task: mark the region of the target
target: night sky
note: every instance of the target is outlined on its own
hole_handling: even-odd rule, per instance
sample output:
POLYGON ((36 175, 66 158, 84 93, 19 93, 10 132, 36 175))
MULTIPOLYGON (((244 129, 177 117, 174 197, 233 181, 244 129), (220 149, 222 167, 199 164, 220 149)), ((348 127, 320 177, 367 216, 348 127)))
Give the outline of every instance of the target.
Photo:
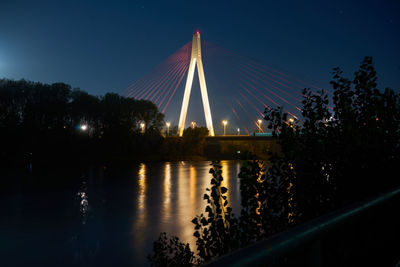
MULTIPOLYGON (((109 91, 120 93, 132 83, 147 73, 190 40, 195 30, 200 30, 202 39, 263 63, 268 64, 295 74, 322 87, 327 87, 333 67, 340 66, 350 77, 365 56, 374 56, 380 87, 390 87, 398 91, 400 87, 400 1, 394 1, 116 1, 33 1, 1 0, 0 5, 0 77, 15 79, 25 79, 49 83, 64 82, 96 95, 101 95, 109 91)), ((205 71, 207 79, 207 65, 205 71)))

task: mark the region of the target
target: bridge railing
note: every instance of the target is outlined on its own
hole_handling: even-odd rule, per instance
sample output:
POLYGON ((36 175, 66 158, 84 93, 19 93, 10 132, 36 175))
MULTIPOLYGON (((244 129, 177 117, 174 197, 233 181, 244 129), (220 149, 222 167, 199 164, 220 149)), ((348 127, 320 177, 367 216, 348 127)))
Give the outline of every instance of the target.
POLYGON ((367 201, 350 206, 300 225, 278 234, 268 239, 221 257, 209 263, 208 266, 337 266, 400 266, 400 187, 394 190, 367 201))

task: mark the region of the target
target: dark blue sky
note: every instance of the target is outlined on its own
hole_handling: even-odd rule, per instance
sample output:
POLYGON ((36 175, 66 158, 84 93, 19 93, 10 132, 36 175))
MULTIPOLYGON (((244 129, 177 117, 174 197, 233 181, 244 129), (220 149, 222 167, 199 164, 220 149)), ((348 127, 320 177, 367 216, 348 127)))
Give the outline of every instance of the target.
MULTIPOLYGON (((133 82, 147 73, 190 40, 197 29, 201 31, 202 39, 263 63, 271 65, 309 81, 314 81, 322 87, 328 87, 333 67, 340 66, 350 77, 358 67, 364 56, 373 55, 381 87, 391 87, 396 90, 400 90, 400 1, 187 1, 33 1, 1 0, 0 5, 0 77, 16 79, 22 78, 49 83, 61 81, 100 96, 108 91, 120 93, 133 82)), ((207 65, 205 71, 207 79, 207 65)))
POLYGON ((63 81, 94 94, 102 94, 107 91, 120 92, 190 40, 193 32, 199 28, 202 34, 202 39, 232 50, 242 55, 279 67, 325 86, 331 77, 331 68, 340 66, 351 75, 365 55, 374 56, 381 85, 400 88, 400 1, 205 1, 34 1, 2 0, 0 4, 0 77, 47 82, 63 81))

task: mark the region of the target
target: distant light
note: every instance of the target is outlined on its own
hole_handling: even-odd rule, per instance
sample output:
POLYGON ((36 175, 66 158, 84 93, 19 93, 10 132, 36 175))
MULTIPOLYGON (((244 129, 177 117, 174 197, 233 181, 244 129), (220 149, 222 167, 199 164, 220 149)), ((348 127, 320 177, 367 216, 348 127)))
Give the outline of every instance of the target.
POLYGON ((200 34, 199 29, 198 31, 197 29, 196 34, 200 34))
POLYGON ((81 125, 81 127, 80 127, 82 131, 86 131, 88 127, 87 125, 81 125))
POLYGON ((167 132, 167 136, 169 136, 169 132, 170 122, 166 122, 167 132))
POLYGON ((262 131, 262 127, 261 126, 262 120, 260 119, 257 120, 258 123, 259 133, 263 132, 262 131))
POLYGON ((225 125, 227 125, 228 121, 227 123, 227 120, 223 120, 222 123, 225 125))
POLYGON ((145 130, 145 124, 146 123, 142 122, 140 124, 142 134, 144 134, 145 130))

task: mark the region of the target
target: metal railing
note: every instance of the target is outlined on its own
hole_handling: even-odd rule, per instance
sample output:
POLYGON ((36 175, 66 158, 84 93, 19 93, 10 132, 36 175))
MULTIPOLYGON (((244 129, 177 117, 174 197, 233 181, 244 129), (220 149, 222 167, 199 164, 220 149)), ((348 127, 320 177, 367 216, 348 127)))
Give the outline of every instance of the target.
POLYGON ((292 228, 284 232, 275 235, 265 240, 238 250, 209 262, 206 266, 327 266, 398 266, 400 257, 400 187, 370 200, 349 206, 292 228))

